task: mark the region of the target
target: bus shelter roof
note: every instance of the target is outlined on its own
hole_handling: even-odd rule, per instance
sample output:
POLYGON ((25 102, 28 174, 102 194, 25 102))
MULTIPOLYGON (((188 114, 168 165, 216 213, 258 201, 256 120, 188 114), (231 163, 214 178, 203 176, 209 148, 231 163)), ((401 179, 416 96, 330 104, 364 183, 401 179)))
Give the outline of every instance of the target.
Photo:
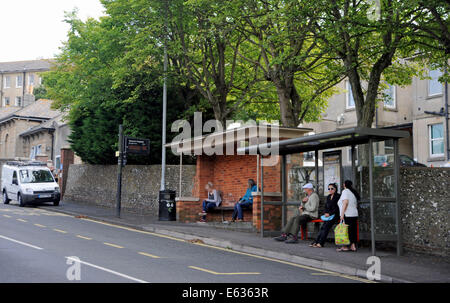
POLYGON ((278 148, 278 152, 280 155, 289 154, 342 147, 369 143, 370 140, 377 141, 406 138, 410 136, 409 132, 397 130, 361 127, 354 127, 339 130, 301 137, 262 144, 239 148, 238 151, 253 154, 261 154, 262 150, 266 151, 269 149, 273 150, 278 148))

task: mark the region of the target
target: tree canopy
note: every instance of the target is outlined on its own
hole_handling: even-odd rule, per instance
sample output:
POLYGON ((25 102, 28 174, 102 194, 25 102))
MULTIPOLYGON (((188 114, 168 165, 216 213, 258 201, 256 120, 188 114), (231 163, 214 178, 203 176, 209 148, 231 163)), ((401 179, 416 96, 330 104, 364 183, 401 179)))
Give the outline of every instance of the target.
MULTIPOLYGON (((69 121, 73 130, 71 140, 74 151, 89 163, 115 163, 118 124, 124 124, 126 134, 151 138, 153 149, 159 150, 161 142, 161 130, 162 78, 166 77, 169 84, 168 124, 179 118, 192 119, 193 111, 200 111, 224 124, 227 119, 281 120, 282 125, 295 126, 302 122, 319 121, 321 114, 327 107, 329 97, 337 91, 335 85, 345 79, 349 81, 355 102, 358 125, 371 127, 376 107, 385 84, 408 85, 413 76, 422 76, 426 63, 434 67, 447 68, 449 56, 448 1, 442 0, 383 0, 377 1, 329 0, 306 1, 274 0, 243 0, 227 1, 205 0, 102 0, 107 14, 99 20, 89 19, 83 22, 77 18, 75 12, 66 15, 70 28, 68 39, 57 58, 55 68, 44 76, 46 94, 56 101, 55 106, 69 112, 69 121), (168 51, 168 73, 163 73, 163 50, 165 45, 168 51)), ((137 162, 156 163, 161 153, 155 152, 147 159, 130 159, 137 162)))

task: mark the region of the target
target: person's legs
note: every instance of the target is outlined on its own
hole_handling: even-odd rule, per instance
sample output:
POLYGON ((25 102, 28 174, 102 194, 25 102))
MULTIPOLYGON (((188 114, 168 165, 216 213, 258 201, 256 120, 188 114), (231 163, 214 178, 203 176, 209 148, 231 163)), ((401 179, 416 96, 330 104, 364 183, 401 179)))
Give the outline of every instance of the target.
POLYGON ((296 216, 294 216, 288 219, 288 221, 284 227, 282 228, 281 233, 282 233, 281 236, 275 238, 275 240, 280 241, 285 241, 289 232, 290 231, 295 220, 298 215, 296 216))
POLYGON ((304 225, 311 220, 311 217, 308 215, 298 215, 300 216, 296 216, 293 222, 289 231, 289 232, 292 236, 292 238, 284 242, 286 243, 297 243, 298 241, 298 235, 300 228, 301 225, 304 225))
POLYGON ((216 203, 212 202, 207 202, 206 207, 206 211, 209 212, 207 211, 216 207, 216 203))
POLYGON ((322 226, 318 236, 316 240, 316 243, 321 244, 319 245, 324 246, 325 243, 329 232, 332 227, 334 224, 334 220, 332 220, 324 222, 322 226))
POLYGON ((308 215, 301 215, 297 217, 293 225, 292 226, 290 233, 296 236, 297 237, 300 230, 300 226, 301 226, 305 227, 308 222, 312 220, 312 218, 308 215))
POLYGON ((240 203, 236 203, 234 206, 234 209, 232 217, 232 221, 236 220, 236 218, 238 214, 238 208, 240 207, 239 204, 240 203))
POLYGON ((345 223, 349 225, 348 227, 350 244, 352 247, 353 245, 355 250, 356 249, 357 239, 357 217, 345 217, 345 223))
POLYGON ((238 219, 243 220, 243 209, 249 208, 252 204, 250 201, 243 201, 245 202, 241 202, 238 207, 237 212, 238 210, 238 219))
POLYGON ((207 202, 206 200, 204 201, 203 202, 203 210, 205 214, 202 217, 202 221, 205 221, 206 219, 206 214, 208 211, 209 210, 217 206, 216 205, 214 202, 207 202))
POLYGON ((295 216, 293 216, 290 218, 289 219, 285 226, 281 229, 282 234, 287 234, 285 235, 289 234, 296 219, 299 215, 295 216))

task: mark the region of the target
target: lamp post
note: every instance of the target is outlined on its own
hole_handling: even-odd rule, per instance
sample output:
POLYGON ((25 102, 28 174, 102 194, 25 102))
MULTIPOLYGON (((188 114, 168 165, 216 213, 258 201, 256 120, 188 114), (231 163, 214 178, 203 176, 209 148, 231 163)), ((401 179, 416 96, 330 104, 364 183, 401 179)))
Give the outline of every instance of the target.
POLYGON ((164 29, 165 33, 164 40, 164 63, 163 67, 164 71, 163 82, 163 106, 162 113, 163 111, 162 126, 162 154, 161 177, 161 182, 160 191, 165 191, 165 179, 166 157, 166 150, 165 146, 166 142, 166 121, 167 99, 167 67, 168 63, 167 54, 167 43, 166 39, 167 39, 166 35, 167 31, 167 11, 168 9, 167 4, 167 0, 165 2, 165 20, 164 29))

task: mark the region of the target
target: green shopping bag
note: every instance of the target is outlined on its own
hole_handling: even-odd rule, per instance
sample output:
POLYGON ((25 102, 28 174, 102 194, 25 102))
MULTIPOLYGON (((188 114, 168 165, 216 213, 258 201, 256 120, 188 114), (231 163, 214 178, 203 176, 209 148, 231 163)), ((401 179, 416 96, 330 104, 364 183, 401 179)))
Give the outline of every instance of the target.
POLYGON ((350 243, 348 232, 348 225, 343 221, 341 221, 336 227, 334 231, 335 233, 335 244, 338 245, 349 245, 350 243))

